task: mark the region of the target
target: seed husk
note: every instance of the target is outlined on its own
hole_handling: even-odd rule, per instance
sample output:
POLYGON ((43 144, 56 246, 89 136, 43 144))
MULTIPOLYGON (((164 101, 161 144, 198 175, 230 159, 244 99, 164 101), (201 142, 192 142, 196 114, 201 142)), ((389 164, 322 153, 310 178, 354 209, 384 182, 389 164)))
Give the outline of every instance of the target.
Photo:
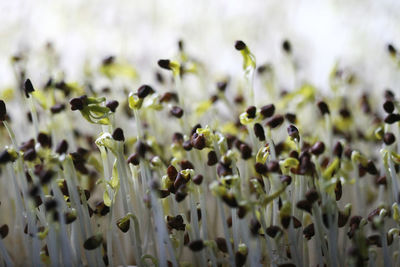
POLYGON ((102 244, 103 238, 101 234, 97 234, 97 235, 92 236, 87 239, 84 243, 84 248, 87 250, 93 250, 97 248, 102 244))

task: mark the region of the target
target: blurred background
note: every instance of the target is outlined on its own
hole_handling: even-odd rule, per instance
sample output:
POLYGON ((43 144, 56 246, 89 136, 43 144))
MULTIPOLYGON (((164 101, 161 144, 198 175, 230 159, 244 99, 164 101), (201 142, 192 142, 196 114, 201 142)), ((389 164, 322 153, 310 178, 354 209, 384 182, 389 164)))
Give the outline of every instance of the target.
POLYGON ((28 75, 35 81, 45 82, 48 78, 41 58, 44 54, 46 43, 51 42, 60 57, 60 64, 67 80, 78 80, 82 78, 82 66, 85 61, 90 60, 99 64, 104 57, 111 55, 124 58, 137 68, 143 82, 151 76, 157 68, 157 59, 168 58, 176 54, 178 40, 183 39, 188 52, 205 62, 210 71, 216 75, 228 73, 232 75, 241 72, 241 57, 233 47, 235 40, 241 39, 248 45, 260 64, 271 62, 276 66, 276 72, 282 87, 290 87, 290 82, 285 79, 288 62, 281 48, 281 44, 284 39, 290 40, 301 79, 312 83, 322 90, 327 90, 329 73, 336 62, 345 67, 349 67, 362 77, 365 90, 380 90, 390 86, 394 90, 400 90, 400 76, 395 64, 388 55, 386 47, 389 42, 400 48, 400 1, 394 0, 329 0, 325 1, 265 0, 242 1, 236 0, 224 1, 206 0, 198 1, 172 0, 164 1, 148 0, 144 1, 134 0, 69 0, 57 1, 1 0, 0 5, 0 86, 11 86, 15 82, 9 60, 12 54, 28 51, 28 75))

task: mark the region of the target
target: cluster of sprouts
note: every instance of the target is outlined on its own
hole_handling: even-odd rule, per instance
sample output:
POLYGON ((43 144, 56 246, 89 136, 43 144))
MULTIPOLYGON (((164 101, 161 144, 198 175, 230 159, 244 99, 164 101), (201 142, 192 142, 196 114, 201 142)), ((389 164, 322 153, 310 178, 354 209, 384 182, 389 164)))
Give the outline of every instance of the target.
MULTIPOLYGON (((0 266, 267 266, 395 266, 400 266, 400 174, 400 90, 387 89, 379 97, 359 88, 357 75, 350 69, 335 65, 329 78, 329 91, 323 91, 294 77, 296 87, 281 91, 272 64, 257 66, 255 57, 243 41, 237 41, 233 47, 242 55, 243 77, 212 77, 204 64, 186 53, 184 45, 180 40, 177 56, 171 59, 162 59, 155 63, 156 75, 152 85, 142 84, 137 69, 113 56, 104 59, 99 66, 84 66, 85 80, 78 83, 64 80, 63 76, 50 69, 45 83, 30 80, 26 68, 27 54, 14 55, 11 62, 16 78, 16 86, 0 91, 0 114, 1 126, 0 180, 0 266), (108 87, 98 87, 97 79, 104 80, 108 87)), ((283 55, 296 67, 295 54, 289 41, 282 43, 283 55)), ((400 54, 392 44, 386 47, 395 69, 400 66, 400 54)))

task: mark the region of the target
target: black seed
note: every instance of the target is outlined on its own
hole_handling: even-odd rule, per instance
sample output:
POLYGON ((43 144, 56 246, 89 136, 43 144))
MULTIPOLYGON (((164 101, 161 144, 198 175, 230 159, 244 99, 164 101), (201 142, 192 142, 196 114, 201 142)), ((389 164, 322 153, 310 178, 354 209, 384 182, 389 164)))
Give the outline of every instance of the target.
POLYGON ((136 151, 139 155, 140 157, 144 158, 145 156, 145 154, 148 150, 148 146, 144 143, 140 141, 139 141, 136 146, 136 151))
POLYGON ((156 80, 161 84, 165 83, 164 82, 164 78, 161 73, 157 71, 155 74, 156 80))
POLYGON ((295 126, 291 124, 291 125, 288 126, 287 130, 288 134, 291 138, 299 140, 299 132, 296 126, 295 126))
POLYGON ((175 117, 180 118, 182 117, 184 113, 183 109, 177 106, 173 106, 170 111, 170 114, 175 117))
POLYGON ((45 204, 46 211, 50 211, 56 208, 57 206, 57 201, 55 199, 52 199, 45 201, 44 206, 45 204))
POLYGON ((0 100, 0 121, 2 121, 6 120, 7 114, 6 106, 4 101, 2 100, 0 100))
POLYGON ((349 109, 345 108, 343 108, 339 110, 339 114, 344 118, 349 118, 351 117, 351 113, 349 109))
POLYGON ((190 242, 188 246, 189 246, 189 249, 195 252, 200 251, 204 248, 204 244, 203 240, 195 240, 191 242, 190 242))
POLYGON ((296 265, 292 263, 285 263, 281 264, 278 264, 278 267, 296 267, 296 265))
POLYGON ((315 232, 314 228, 314 224, 312 224, 314 223, 310 224, 303 229, 303 233, 306 239, 309 240, 314 236, 315 232))
POLYGON ((186 192, 182 191, 178 190, 180 191, 177 191, 175 195, 175 199, 177 202, 181 202, 182 201, 186 198, 187 194, 186 192))
POLYGON ((40 181, 42 185, 49 183, 51 179, 54 175, 55 173, 53 171, 49 170, 43 170, 41 171, 40 171, 39 175, 40 181))
POLYGON ((109 56, 107 57, 102 60, 102 64, 106 66, 109 65, 113 64, 115 61, 115 57, 113 56, 109 56))
POLYGON ((56 152, 61 155, 61 154, 65 154, 67 152, 68 148, 68 144, 66 140, 62 140, 57 146, 56 148, 56 152))
POLYGON ((255 118, 256 116, 256 112, 257 110, 255 106, 251 106, 246 109, 247 117, 250 118, 255 118))
POLYGON ((1 226, 0 229, 0 235, 2 239, 6 238, 9 232, 9 228, 7 224, 5 224, 1 226))
POLYGON ((187 151, 189 151, 193 148, 191 143, 190 140, 187 140, 183 142, 183 148, 187 151))
POLYGON ((196 185, 200 185, 202 183, 203 179, 203 175, 199 174, 198 174, 194 176, 192 180, 193 180, 193 181, 196 185))
POLYGON ((33 161, 36 157, 37 155, 35 150, 34 149, 30 149, 28 150, 24 153, 23 157, 25 161, 33 161))
POLYGON ((303 225, 301 223, 296 217, 292 216, 294 228, 296 228, 296 229, 301 227, 303 225))
POLYGON ((243 41, 239 40, 235 42, 235 49, 239 51, 245 49, 246 47, 246 45, 243 41))
POLYGON ((392 55, 396 54, 396 52, 397 52, 395 47, 391 44, 388 44, 387 47, 388 52, 392 55))
POLYGON ((66 224, 70 224, 76 220, 77 218, 76 214, 75 214, 71 212, 66 212, 64 216, 65 222, 66 224))
POLYGON ((367 237, 367 245, 369 246, 376 245, 378 247, 382 247, 382 243, 381 238, 379 234, 373 234, 375 235, 371 235, 367 237))
POLYGON ((345 226, 348 220, 349 216, 344 214, 342 211, 339 211, 338 214, 338 227, 340 228, 345 226))
POLYGON ((226 220, 226 221, 228 228, 231 228, 232 226, 232 218, 230 215, 226 220))
POLYGON ((286 229, 288 228, 290 224, 291 218, 290 216, 284 216, 282 217, 281 218, 281 222, 282 226, 286 229))
POLYGON ((99 247, 102 243, 103 239, 102 235, 98 234, 100 235, 95 235, 87 239, 84 243, 84 248, 87 250, 93 250, 99 247))
POLYGON ((386 145, 390 145, 394 143, 396 139, 394 134, 390 132, 386 132, 388 133, 385 133, 383 138, 384 142, 386 145))
POLYGON ((119 102, 115 100, 111 100, 106 102, 106 107, 107 107, 113 112, 115 112, 118 106, 119 106, 119 102))
POLYGON ((162 68, 164 69, 171 70, 170 64, 170 60, 166 59, 162 59, 158 61, 158 65, 162 68))
POLYGON ((284 40, 282 44, 282 48, 286 53, 290 54, 291 52, 291 44, 288 40, 284 40))
POLYGON ((227 81, 222 81, 217 83, 217 88, 220 92, 224 92, 226 89, 227 85, 227 81))
POLYGON ((24 83, 24 89, 26 97, 29 98, 29 94, 35 91, 33 86, 30 80, 31 79, 27 79, 24 83))
POLYGON ((280 126, 284 121, 284 119, 282 115, 276 115, 274 116, 266 122, 266 126, 267 126, 271 128, 275 128, 280 126))
POLYGON ((328 105, 327 106, 326 102, 322 101, 318 101, 320 102, 317 102, 317 105, 322 115, 329 114, 330 114, 330 111, 328 105))
POLYGON ((117 227, 123 232, 125 233, 129 230, 130 226, 130 219, 125 217, 120 219, 116 222, 117 227))
POLYGON ((341 180, 338 180, 335 187, 335 195, 336 201, 339 201, 341 199, 342 195, 342 185, 340 181, 341 180))
POLYGON ((182 185, 187 183, 187 181, 181 173, 179 172, 174 182, 174 185, 175 189, 179 189, 182 185))
POLYGON ((341 158, 343 151, 343 147, 341 143, 341 142, 338 141, 335 145, 333 149, 333 154, 339 158, 341 158))
POLYGON ((142 85, 137 91, 138 97, 143 99, 144 98, 150 94, 154 93, 154 92, 153 88, 148 85, 142 85))
POLYGON ((272 238, 275 238, 278 233, 283 231, 281 229, 279 226, 275 226, 273 225, 269 227, 266 230, 266 234, 272 238))
POLYGON ((37 139, 39 143, 40 143, 42 147, 46 147, 50 148, 52 145, 52 141, 50 136, 46 134, 41 132, 40 134, 39 132, 37 139))
POLYGON ((4 164, 12 161, 12 158, 10 154, 7 150, 4 150, 4 151, 0 153, 0 164, 4 164))
POLYGON ((184 218, 180 215, 178 215, 175 217, 167 216, 167 224, 169 228, 178 230, 179 231, 184 231, 185 229, 185 225, 183 219, 184 218))
POLYGON ((253 218, 250 221, 250 231, 253 236, 257 236, 260 228, 261 228, 261 224, 260 223, 257 219, 253 218))
POLYGON ((109 213, 110 209, 109 207, 104 204, 104 201, 100 201, 96 204, 96 208, 95 213, 101 216, 104 216, 109 213))
POLYGON ((378 171, 373 161, 372 160, 368 160, 368 162, 366 166, 365 165, 365 169, 369 174, 373 175, 377 175, 378 173, 378 171))
POLYGON ((168 190, 160 189, 158 192, 160 198, 162 199, 167 197, 171 194, 170 193, 168 190))
POLYGON ((268 118, 274 115, 275 109, 275 108, 274 104, 268 104, 270 105, 266 105, 262 107, 261 106, 260 113, 263 117, 264 118, 268 118))
POLYGON ((237 210, 237 214, 240 219, 244 218, 247 213, 247 208, 244 206, 239 206, 237 210))
POLYGON ((218 163, 217 168, 217 172, 218 176, 223 176, 232 175, 232 169, 228 166, 224 165, 226 164, 218 163))
POLYGON ((195 134, 197 130, 197 129, 201 128, 201 124, 196 124, 191 130, 191 136, 195 134))
POLYGON ((226 239, 222 237, 217 237, 215 240, 216 243, 218 248, 221 252, 226 253, 228 252, 228 248, 226 239))
POLYGON ((384 122, 388 124, 392 124, 396 122, 400 121, 400 114, 390 113, 392 114, 389 114, 385 117, 384 122))
POLYGON ((74 98, 69 101, 69 102, 71 106, 71 110, 82 110, 84 107, 84 103, 81 98, 74 98))
POLYGON ((247 258, 247 254, 243 254, 238 251, 235 254, 235 261, 236 267, 240 267, 244 265, 245 265, 247 258))
POLYGON ((116 128, 113 133, 112 136, 114 140, 119 141, 123 141, 121 142, 125 141, 125 139, 123 131, 121 128, 116 128))
POLYGON ((386 100, 383 105, 383 107, 385 111, 385 112, 389 113, 393 113, 395 107, 394 106, 393 102, 390 100, 386 100))
POLYGON ((55 114, 59 113, 65 109, 65 104, 57 104, 53 105, 50 109, 50 110, 52 114, 55 114))
POLYGON ((325 146, 323 142, 319 141, 317 142, 311 147, 310 152, 315 155, 320 155, 324 152, 325 148, 325 146))
POLYGON ((308 212, 311 213, 311 206, 312 206, 310 202, 307 200, 299 200, 301 201, 297 202, 296 207, 300 209, 308 212))
POLYGON ((238 206, 238 205, 237 201, 235 197, 232 193, 227 193, 227 194, 222 196, 222 200, 229 206, 233 208, 239 207, 238 206))
POLYGON ((183 160, 179 163, 182 169, 182 170, 189 169, 195 169, 193 164, 189 161, 187 160, 183 160))

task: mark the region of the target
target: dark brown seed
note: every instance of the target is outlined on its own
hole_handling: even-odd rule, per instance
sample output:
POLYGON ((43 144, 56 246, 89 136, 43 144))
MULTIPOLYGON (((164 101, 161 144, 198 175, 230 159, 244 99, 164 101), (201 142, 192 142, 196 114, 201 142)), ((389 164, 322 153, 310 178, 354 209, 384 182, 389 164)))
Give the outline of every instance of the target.
POLYGON ((386 132, 388 133, 385 133, 383 138, 384 142, 386 145, 390 145, 394 143, 396 139, 394 134, 390 132, 386 132))
MULTIPOLYGON (((190 241, 190 237, 188 233, 189 232, 185 232, 184 237, 184 246, 187 246, 188 245, 190 241)), ((171 263, 171 267, 173 266, 171 263)))
POLYGON ((390 100, 394 100, 395 96, 393 92, 389 89, 386 89, 384 93, 385 99, 390 100))
POLYGON ((292 150, 291 152, 290 150, 289 157, 297 159, 299 159, 299 154, 296 150, 292 150))
POLYGON ((187 183, 187 181, 181 173, 179 172, 174 182, 174 185, 175 189, 179 189, 182 185, 187 183))
POLYGON ((166 59, 162 59, 158 61, 158 65, 162 68, 164 69, 171 70, 170 64, 170 60, 166 59))
POLYGON ((207 164, 208 166, 212 166, 218 163, 218 160, 217 155, 215 151, 212 150, 208 152, 207 157, 208 157, 207 164))
POLYGON ((200 185, 202 183, 203 179, 203 175, 199 174, 198 174, 194 176, 192 180, 193 180, 193 181, 196 185, 200 185))
POLYGON ((376 182, 377 184, 382 185, 387 185, 387 181, 386 176, 382 176, 378 178, 376 182))
POLYGON ((84 243, 84 248, 87 250, 93 250, 99 247, 102 243, 103 239, 102 235, 98 234, 100 235, 95 235, 87 239, 84 243))
POLYGON ((109 213, 110 209, 109 207, 104 204, 104 201, 100 201, 96 204, 96 208, 95 213, 101 216, 104 216, 109 213))
POLYGON ((31 81, 29 80, 31 79, 27 79, 24 83, 24 89, 26 97, 29 98, 29 94, 35 91, 31 81))
POLYGON ((186 151, 190 151, 193 147, 190 141, 191 140, 187 140, 183 142, 183 147, 186 151))
POLYGON ((201 150, 205 148, 206 146, 206 140, 203 134, 199 134, 199 136, 196 132, 193 136, 192 134, 191 143, 191 145, 195 148, 199 150, 201 150))
POLYGON ((389 114, 385 117, 384 122, 388 124, 394 124, 396 122, 400 121, 400 114, 394 113, 390 113, 392 114, 389 114))
POLYGON ((5 150, 1 152, 0 155, 0 164, 4 164, 12 161, 12 158, 10 154, 7 150, 5 150))
POLYGON ((76 214, 71 212, 66 212, 64 215, 64 219, 66 224, 70 224, 76 220, 77 218, 76 214))
POLYGON ((342 211, 339 211, 338 214, 338 227, 341 228, 345 226, 349 218, 349 215, 345 215, 342 211))
POLYGON ((167 169, 167 174, 169 178, 171 181, 175 181, 176 178, 178 174, 178 172, 174 166, 172 165, 170 165, 167 169))
POLYGON ((293 139, 295 139, 299 140, 299 132, 297 128, 296 126, 295 128, 295 126, 291 124, 291 125, 288 126, 287 131, 289 136, 293 139))
POLYGON ((9 228, 7 224, 5 224, 1 226, 0 229, 0 235, 2 239, 6 238, 9 232, 9 228))
POLYGON ((66 140, 62 140, 57 146, 56 148, 56 152, 61 155, 61 154, 65 154, 67 152, 68 148, 68 144, 66 140))
POLYGON ((187 192, 185 192, 180 190, 176 192, 175 196, 175 200, 178 202, 179 202, 183 201, 186 197, 187 196, 187 192))
POLYGON ((255 118, 256 116, 256 112, 257 110, 255 106, 251 106, 246 109, 247 117, 250 118, 255 118))
POLYGON ((284 119, 282 115, 276 115, 274 116, 266 122, 266 126, 267 126, 273 129, 274 128, 279 127, 284 121, 284 119))
POLYGON ((144 98, 150 94, 154 93, 155 92, 153 88, 151 86, 147 85, 141 85, 143 86, 139 87, 137 91, 138 97, 143 99, 144 98))
POLYGON ((184 113, 183 109, 177 106, 175 106, 171 108, 170 113, 171 115, 175 117, 180 118, 182 117, 184 113))
POLYGON ((239 207, 238 206, 238 205, 237 201, 235 197, 232 193, 227 193, 227 194, 222 196, 222 200, 229 206, 233 208, 239 207))
POLYGON ((235 49, 239 51, 245 49, 246 47, 246 45, 243 41, 239 40, 235 42, 235 49))
POLYGON ((113 139, 117 141, 121 141, 121 142, 125 141, 125 139, 123 131, 121 128, 117 128, 113 131, 112 135, 113 139))
POLYGON ((34 149, 30 149, 28 150, 24 153, 23 157, 25 161, 33 161, 36 157, 37 155, 35 150, 34 149))
POLYGON ((56 114, 59 113, 65 109, 65 104, 61 104, 60 102, 60 104, 56 104, 51 107, 50 110, 52 114, 56 114))
POLYGON ((270 105, 266 105, 262 107, 261 106, 260 113, 263 117, 264 118, 268 118, 274 115, 275 109, 275 108, 274 104, 268 104, 270 105))
POLYGON ((296 265, 292 263, 285 263, 281 264, 278 264, 278 267, 296 267, 296 265))
POLYGON ((319 141, 317 142, 311 147, 310 152, 315 155, 321 155, 325 150, 325 146, 323 142, 319 141))
POLYGON ((319 195, 317 191, 314 189, 310 189, 310 190, 306 192, 305 196, 307 201, 312 204, 313 203, 319 199, 319 195))
POLYGON ((6 106, 4 101, 2 100, 0 100, 0 121, 2 121, 6 120, 7 114, 6 106))
POLYGON ((367 242, 368 246, 376 245, 378 247, 382 247, 382 243, 381 238, 379 234, 373 234, 375 235, 371 235, 367 237, 367 242))
POLYGON ((296 229, 301 227, 302 225, 302 224, 296 217, 292 216, 294 228, 296 229))
POLYGON ((385 112, 389 113, 393 113, 395 107, 394 106, 393 102, 390 100, 386 100, 383 105, 383 110, 384 108, 385 112))
POLYGON ((106 102, 106 107, 107 107, 113 112, 115 112, 118 106, 119 106, 119 102, 115 100, 111 100, 106 102))
POLYGON ((184 138, 182 134, 177 132, 173 134, 172 139, 173 142, 178 144, 182 144, 184 140, 184 138))
POLYGON ((57 206, 57 201, 55 199, 52 199, 45 201, 45 203, 44 203, 46 211, 50 211, 55 209, 57 206))
POLYGON ((50 136, 46 134, 41 132, 40 134, 39 132, 37 139, 39 143, 40 143, 42 147, 46 147, 50 148, 52 145, 52 141, 50 136))
POLYGON ((216 243, 218 248, 221 252, 226 253, 228 252, 228 247, 226 239, 222 237, 217 237, 215 240, 216 243))
POLYGON ((308 212, 311 213, 311 206, 312 206, 310 202, 307 200, 299 200, 301 201, 297 202, 296 207, 300 209, 308 212))
POLYGON ((368 219, 368 221, 372 222, 374 217, 379 215, 379 214, 381 210, 381 208, 377 208, 375 209, 371 212, 369 213, 367 217, 368 219))
POLYGON ((179 163, 182 169, 182 170, 189 169, 195 169, 193 164, 189 161, 187 160, 183 160, 179 163))
POLYGON ((322 115, 329 114, 330 114, 330 111, 328 105, 327 106, 326 102, 322 101, 318 101, 320 102, 317 102, 317 105, 322 115))
POLYGON ((169 102, 173 100, 173 101, 177 102, 179 101, 178 96, 175 92, 167 92, 165 93, 161 96, 160 101, 161 103, 165 102, 169 102))
POLYGON ((134 153, 132 154, 128 157, 127 161, 128 165, 129 163, 134 165, 137 166, 139 165, 140 161, 140 157, 138 153, 134 153))
POLYGON ((288 175, 282 175, 281 174, 280 179, 282 183, 286 183, 286 185, 290 185, 292 181, 292 177, 288 175))
POLYGON ((333 154, 339 158, 341 158, 343 151, 343 147, 341 143, 341 142, 338 141, 335 145, 333 149, 333 154))
POLYGON ((240 150, 242 159, 246 160, 247 159, 251 158, 252 156, 252 150, 250 146, 244 143, 243 142, 240 146, 240 150))
POLYGON ((265 141, 265 135, 262 125, 258 123, 256 123, 253 128, 254 130, 255 136, 261 141, 265 141))
POLYGON ((271 172, 277 173, 280 172, 280 167, 279 162, 275 160, 272 160, 267 163, 267 165, 268 171, 271 172))
POLYGON ((130 219, 125 217, 120 219, 116 222, 117 227, 123 232, 125 233, 129 230, 130 226, 130 219))
POLYGON ((257 173, 262 174, 266 174, 268 170, 267 166, 261 163, 257 162, 255 165, 255 169, 257 173))
POLYGON ((167 223, 169 228, 178 230, 179 231, 184 231, 185 229, 185 225, 183 219, 184 218, 180 215, 178 215, 175 217, 167 216, 167 223))
POLYGON ((230 167, 225 165, 225 164, 218 163, 217 168, 217 172, 218 176, 223 176, 232 175, 232 173, 233 173, 231 168, 230 167))
POLYGON ((69 101, 69 102, 71 106, 71 110, 75 111, 76 110, 82 110, 84 107, 84 103, 81 98, 74 98, 69 101))
POLYGON ((51 178, 56 174, 53 171, 49 170, 42 170, 39 174, 40 181, 42 185, 44 185, 50 182, 51 178))
POLYGON ((240 219, 244 218, 247 213, 247 208, 244 206, 239 206, 237 210, 237 214, 240 219))
POLYGON ((250 231, 253 236, 257 236, 259 232, 260 227, 261 229, 261 225, 260 223, 257 219, 253 218, 250 221, 250 231))
POLYGON ((296 124, 296 114, 290 113, 286 113, 285 115, 285 119, 289 121, 289 122, 294 124, 295 122, 296 124))
POLYGON ((281 228, 278 226, 273 226, 275 225, 268 227, 266 230, 266 234, 272 238, 275 238, 279 232, 282 232, 281 228))
POLYGON ((315 232, 314 228, 314 224, 312 224, 314 223, 310 224, 303 229, 303 233, 306 239, 309 240, 314 236, 315 232))
POLYGON ((195 251, 193 252, 201 251, 204 247, 204 245, 203 240, 195 240, 191 242, 190 242, 188 246, 190 250, 195 251))

